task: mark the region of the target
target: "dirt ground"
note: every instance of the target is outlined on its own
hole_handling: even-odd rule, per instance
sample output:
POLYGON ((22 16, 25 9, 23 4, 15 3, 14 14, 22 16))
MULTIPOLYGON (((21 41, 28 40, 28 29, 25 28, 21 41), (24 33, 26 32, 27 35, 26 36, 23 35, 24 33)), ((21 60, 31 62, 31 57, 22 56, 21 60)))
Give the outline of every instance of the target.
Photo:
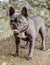
MULTIPOLYGON (((4 39, 0 41, 0 65, 50 65, 50 33, 48 33, 48 37, 46 39, 46 49, 47 47, 46 51, 44 51, 40 50, 41 40, 40 36, 37 37, 36 42, 35 49, 33 53, 33 59, 29 61, 27 61, 25 57, 27 56, 29 48, 25 49, 23 49, 20 47, 19 54, 20 52, 19 57, 15 57, 11 55, 15 53, 15 48, 14 37, 12 35, 11 37, 6 39, 7 40, 4 39)), ((23 45, 24 45, 25 42, 23 41, 22 40, 20 46, 23 45)))

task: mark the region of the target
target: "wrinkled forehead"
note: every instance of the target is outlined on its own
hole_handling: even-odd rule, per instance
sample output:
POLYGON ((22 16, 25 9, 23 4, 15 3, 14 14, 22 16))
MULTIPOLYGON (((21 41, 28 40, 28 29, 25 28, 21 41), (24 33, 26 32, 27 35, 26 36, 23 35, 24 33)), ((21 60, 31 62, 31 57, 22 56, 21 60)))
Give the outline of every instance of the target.
POLYGON ((14 13, 10 18, 10 20, 14 20, 16 17, 18 20, 19 13, 14 13))
POLYGON ((15 20, 13 19, 18 18, 16 19, 22 22, 26 21, 26 18, 22 15, 20 13, 16 14, 18 13, 14 13, 10 18, 10 20, 15 20))
POLYGON ((26 19, 23 15, 19 15, 18 18, 20 21, 26 21, 26 19))

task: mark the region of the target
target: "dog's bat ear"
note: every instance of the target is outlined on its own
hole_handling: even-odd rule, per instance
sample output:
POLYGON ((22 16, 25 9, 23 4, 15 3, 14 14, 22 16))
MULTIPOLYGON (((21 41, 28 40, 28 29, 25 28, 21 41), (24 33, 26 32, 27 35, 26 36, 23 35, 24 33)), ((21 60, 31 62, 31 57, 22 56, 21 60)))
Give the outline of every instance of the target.
POLYGON ((9 7, 9 15, 11 16, 15 13, 15 9, 13 7, 9 7))
POLYGON ((25 7, 23 7, 21 13, 21 14, 27 18, 28 14, 27 13, 27 8, 25 7))

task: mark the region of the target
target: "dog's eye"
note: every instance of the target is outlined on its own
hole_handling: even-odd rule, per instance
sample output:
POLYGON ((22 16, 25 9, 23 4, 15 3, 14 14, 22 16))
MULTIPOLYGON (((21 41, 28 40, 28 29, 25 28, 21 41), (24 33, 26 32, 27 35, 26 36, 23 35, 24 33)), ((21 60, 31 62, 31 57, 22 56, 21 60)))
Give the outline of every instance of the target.
POLYGON ((17 22, 18 22, 17 18, 15 18, 14 21, 17 22))
POLYGON ((18 22, 21 23, 21 21, 18 22))
POLYGON ((16 18, 14 21, 17 22, 16 18))
POLYGON ((14 20, 11 20, 12 23, 14 20))

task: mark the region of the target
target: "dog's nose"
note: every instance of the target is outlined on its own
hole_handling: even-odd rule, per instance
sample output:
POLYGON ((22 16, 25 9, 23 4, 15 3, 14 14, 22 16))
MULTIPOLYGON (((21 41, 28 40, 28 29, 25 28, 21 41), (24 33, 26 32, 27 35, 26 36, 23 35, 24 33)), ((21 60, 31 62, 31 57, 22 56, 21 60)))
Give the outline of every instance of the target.
POLYGON ((18 33, 14 32, 14 36, 17 37, 18 35, 18 33))
POLYGON ((17 37, 18 33, 16 32, 14 32, 17 37))
POLYGON ((18 33, 15 34, 18 35, 18 33))

